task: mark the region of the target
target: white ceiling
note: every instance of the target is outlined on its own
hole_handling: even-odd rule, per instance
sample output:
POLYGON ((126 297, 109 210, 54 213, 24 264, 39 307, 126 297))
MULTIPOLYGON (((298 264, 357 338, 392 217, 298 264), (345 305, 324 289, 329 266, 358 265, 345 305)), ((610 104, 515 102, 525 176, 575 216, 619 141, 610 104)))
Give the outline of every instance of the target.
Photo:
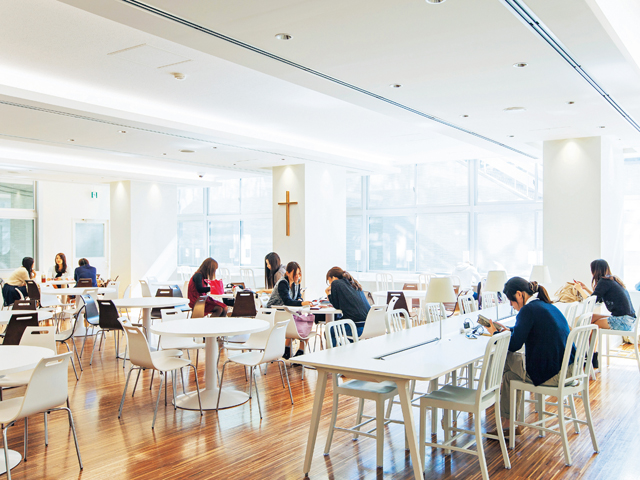
MULTIPOLYGON (((529 160, 540 157, 543 140, 610 134, 624 147, 640 149, 640 134, 555 52, 501 1, 453 0, 434 6, 422 0, 290 0, 198 1, 146 0, 146 4, 243 43, 242 47, 116 0, 24 0, 0 3, 0 174, 93 181, 133 178, 189 183, 208 182, 227 176, 265 174, 272 165, 317 161, 343 165, 356 172, 385 171, 399 163, 507 156, 529 160), (354 86, 349 88, 267 56, 266 52, 354 86), (274 34, 286 32, 294 37, 288 41, 276 40, 274 34), (427 119, 430 115, 475 135, 427 119), (525 107, 524 113, 506 113, 507 107, 525 107), (527 68, 513 68, 515 62, 528 62, 527 68), (173 71, 187 76, 176 81, 173 71), (262 53, 247 50, 247 43, 262 53)), ((640 69, 595 0, 527 0, 527 4, 589 74, 635 119, 640 119, 640 69)))

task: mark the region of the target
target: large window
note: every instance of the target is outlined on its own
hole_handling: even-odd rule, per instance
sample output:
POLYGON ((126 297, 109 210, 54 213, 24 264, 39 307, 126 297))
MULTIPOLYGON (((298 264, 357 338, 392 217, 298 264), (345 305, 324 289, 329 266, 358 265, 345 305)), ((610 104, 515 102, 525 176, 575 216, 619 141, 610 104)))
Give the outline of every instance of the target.
POLYGON ((625 181, 624 214, 624 277, 628 288, 633 288, 640 279, 640 194, 638 187, 640 180, 640 158, 625 159, 624 166, 625 181))
POLYGON ((23 258, 27 256, 35 258, 35 220, 36 216, 34 192, 34 183, 25 183, 27 184, 0 182, 0 269, 13 269, 19 267, 23 258))
POLYGON ((347 268, 356 271, 382 271, 450 273, 457 263, 469 260, 481 271, 504 267, 510 275, 528 275, 531 264, 542 262, 542 166, 534 161, 504 159, 478 160, 429 163, 401 166, 399 172, 389 175, 347 176, 347 268))
POLYGON ((179 218, 178 223, 178 264, 197 267, 206 257, 210 256, 217 260, 221 267, 236 266, 262 266, 264 256, 272 250, 272 220, 271 216, 272 194, 271 177, 253 177, 250 178, 221 180, 209 188, 195 187, 178 187, 179 218))

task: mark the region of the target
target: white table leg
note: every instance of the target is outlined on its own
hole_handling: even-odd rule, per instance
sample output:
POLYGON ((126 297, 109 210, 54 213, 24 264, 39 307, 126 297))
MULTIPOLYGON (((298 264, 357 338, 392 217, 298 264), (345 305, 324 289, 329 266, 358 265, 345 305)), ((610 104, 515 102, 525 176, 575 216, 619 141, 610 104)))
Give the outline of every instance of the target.
MULTIPOLYGON (((246 402, 250 398, 247 393, 229 388, 223 388, 221 391, 218 387, 218 378, 217 363, 219 352, 217 337, 206 337, 205 342, 205 386, 200 391, 200 396, 203 410, 215 410, 218 402, 218 395, 221 395, 219 408, 226 408, 236 406, 246 402)), ((198 410, 199 408, 197 393, 194 391, 177 397, 176 405, 180 408, 192 410, 198 410)))
POLYGON ((411 405, 410 384, 410 380, 396 380, 400 399, 406 435, 406 440, 408 441, 411 459, 413 464, 414 475, 415 479, 423 479, 423 459, 420 458, 418 445, 417 434, 414 423, 413 410, 411 405))
MULTIPOLYGON (((12 450, 8 450, 9 458, 9 468, 12 469, 18 465, 21 462, 22 458, 21 454, 19 452, 12 450)), ((0 449, 0 475, 1 475, 6 473, 6 469, 5 454, 3 449, 0 449)))
POLYGON ((305 458, 303 471, 306 476, 310 470, 319 424, 325 394, 328 372, 325 370, 318 368, 318 374, 316 384, 316 390, 315 394, 310 427, 305 458))

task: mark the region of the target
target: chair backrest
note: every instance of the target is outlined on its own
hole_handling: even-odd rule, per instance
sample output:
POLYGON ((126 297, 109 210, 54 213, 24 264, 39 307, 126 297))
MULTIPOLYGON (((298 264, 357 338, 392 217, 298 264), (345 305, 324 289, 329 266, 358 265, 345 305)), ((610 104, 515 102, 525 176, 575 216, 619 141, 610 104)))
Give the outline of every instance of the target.
POLYGON ((437 322, 441 320, 446 320, 446 314, 443 303, 425 303, 423 308, 424 312, 423 316, 425 323, 433 323, 437 322))
POLYGON ((336 344, 336 347, 347 345, 352 342, 355 343, 359 340, 356 334, 356 327, 354 321, 348 319, 327 322, 325 329, 326 343, 327 348, 333 348, 333 345, 331 336, 331 332, 333 332, 336 344), (344 327, 348 325, 349 326, 354 335, 350 335, 344 327))
POLYGON ((174 297, 172 288, 168 287, 159 287, 156 292, 155 297, 174 297))
POLYGON ((224 285, 226 285, 229 281, 231 277, 230 271, 227 267, 222 267, 217 270, 216 274, 216 278, 218 278, 222 280, 224 285))
POLYGON ((114 291, 112 292, 108 292, 103 294, 102 297, 104 299, 114 300, 119 298, 119 292, 120 282, 118 281, 111 281, 107 284, 107 288, 114 289, 114 291))
POLYGON ((170 287, 172 291, 173 297, 183 298, 183 294, 181 289, 180 289, 179 285, 175 284, 177 285, 171 285, 170 287))
POLYGON ((189 280, 186 280, 183 285, 182 292, 183 298, 188 298, 188 292, 189 284, 189 280))
POLYGON ((34 300, 16 300, 13 304, 12 310, 35 310, 36 308, 36 301, 34 300))
POLYGON ((408 329, 412 327, 411 317, 407 311, 403 309, 396 309, 392 310, 388 310, 386 320, 386 327, 387 333, 393 333, 404 329, 408 329))
POLYGON ((89 323, 93 325, 99 325, 99 313, 97 305, 95 300, 93 296, 89 294, 84 294, 79 297, 84 305, 83 304, 82 310, 84 310, 84 319, 89 323))
POLYGON ((141 279, 139 282, 141 286, 141 293, 143 297, 152 297, 151 292, 149 284, 147 280, 141 279))
POLYGON ((485 351, 479 382, 479 387, 476 394, 476 401, 479 403, 482 398, 487 394, 493 391, 500 389, 511 333, 510 331, 505 331, 489 338, 485 351))
POLYGON ((418 283, 405 283, 402 288, 402 290, 411 290, 416 291, 420 288, 418 288, 418 283))
POLYGON ((36 301, 40 301, 41 296, 40 289, 37 283, 33 280, 25 280, 26 284, 28 299, 36 301))
POLYGON ((274 309, 266 308, 261 308, 256 315, 256 319, 264 320, 268 322, 271 326, 275 325, 275 321, 277 314, 278 310, 274 309))
POLYGON ((204 318, 205 316, 205 306, 207 297, 205 295, 204 297, 200 297, 196 302, 192 311, 192 318, 204 318))
POLYGON ((124 326, 124 330, 127 338, 127 342, 129 350, 129 355, 131 363, 142 368, 154 368, 150 350, 145 336, 140 327, 124 326))
POLYGON ((255 279, 253 269, 249 268, 240 268, 240 273, 241 279, 248 287, 249 288, 255 289, 256 287, 255 279))
POLYGON ((121 330, 121 324, 119 320, 118 321, 119 315, 117 308, 114 304, 112 300, 98 299, 99 313, 99 324, 100 328, 104 329, 117 330, 121 330))
POLYGON ((175 308, 168 309, 161 309, 161 321, 164 322, 184 319, 188 319, 188 312, 175 308))
POLYGON ((271 329, 265 346, 262 362, 266 362, 275 361, 281 358, 285 350, 285 346, 287 326, 290 322, 290 320, 287 320, 276 323, 271 329))
POLYGON ((431 279, 434 275, 430 274, 419 274, 418 279, 419 290, 427 290, 427 288, 431 279))
POLYGON ((468 294, 466 295, 462 295, 458 297, 458 303, 460 314, 468 314, 477 311, 477 304, 472 294, 468 294))
POLYGON ((491 307, 495 308, 498 303, 497 295, 496 292, 484 292, 480 295, 482 300, 481 305, 482 309, 493 308, 491 307))
POLYGON ((570 327, 573 329, 591 324, 593 313, 585 313, 576 318, 575 316, 573 323, 570 323, 570 327))
POLYGON ((577 317, 577 315, 576 315, 579 304, 578 302, 573 302, 569 304, 565 307, 564 314, 568 324, 572 329, 574 324, 577 317))
POLYGON ((23 314, 16 313, 12 315, 5 330, 5 335, 3 345, 19 345, 24 332, 27 327, 39 327, 37 313, 23 314))
POLYGON ((567 340, 560 372, 559 383, 561 387, 569 383, 576 381, 587 381, 597 338, 598 325, 591 324, 574 328, 570 333, 567 340), (574 362, 569 366, 573 347, 575 348, 574 362))
MULTIPOLYGON (((386 334, 386 324, 385 320, 386 314, 386 306, 379 306, 373 305, 370 309, 367 316, 362 334, 359 339, 363 340, 386 334)), ((357 337, 356 330, 353 330, 355 336, 357 337)))
POLYGON ((81 278, 77 280, 76 287, 93 287, 93 280, 89 278, 81 278))
POLYGON ((41 326, 31 326, 25 328, 19 344, 22 346, 31 346, 42 347, 50 349, 56 354, 57 351, 55 336, 55 327, 51 326, 39 327, 41 326))
POLYGON ((123 294, 123 297, 121 298, 131 298, 131 284, 129 284, 126 288, 123 294))
POLYGON ((397 300, 395 308, 409 310, 406 299, 405 294, 401 291, 387 291, 387 305, 393 297, 397 297, 397 300))
POLYGON ((255 301, 253 292, 247 291, 239 291, 236 295, 233 309, 231 315, 233 317, 255 317, 257 313, 255 301))
POLYGON ((592 313, 594 309, 596 301, 596 297, 592 295, 582 302, 584 306, 582 313, 592 313))
POLYGON ((25 418, 62 405, 67 401, 68 395, 68 364, 73 352, 67 352, 62 354, 42 359, 36 366, 32 374, 24 395, 20 411, 17 418, 25 418))
POLYGON ((157 283, 158 280, 157 277, 153 276, 148 276, 147 275, 146 280, 150 285, 156 283, 157 283))
POLYGON ((386 291, 394 289, 394 285, 393 276, 388 273, 376 273, 376 291, 386 291))

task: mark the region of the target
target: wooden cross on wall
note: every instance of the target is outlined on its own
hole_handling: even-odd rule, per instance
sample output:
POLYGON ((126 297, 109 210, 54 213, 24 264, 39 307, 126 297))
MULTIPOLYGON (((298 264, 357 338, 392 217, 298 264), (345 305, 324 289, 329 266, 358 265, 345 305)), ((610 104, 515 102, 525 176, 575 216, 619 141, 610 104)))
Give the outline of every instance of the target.
POLYGON ((286 190, 286 201, 284 202, 279 202, 278 205, 282 205, 286 206, 286 236, 290 236, 290 206, 292 205, 296 205, 299 203, 297 202, 291 202, 290 199, 290 192, 286 190))

